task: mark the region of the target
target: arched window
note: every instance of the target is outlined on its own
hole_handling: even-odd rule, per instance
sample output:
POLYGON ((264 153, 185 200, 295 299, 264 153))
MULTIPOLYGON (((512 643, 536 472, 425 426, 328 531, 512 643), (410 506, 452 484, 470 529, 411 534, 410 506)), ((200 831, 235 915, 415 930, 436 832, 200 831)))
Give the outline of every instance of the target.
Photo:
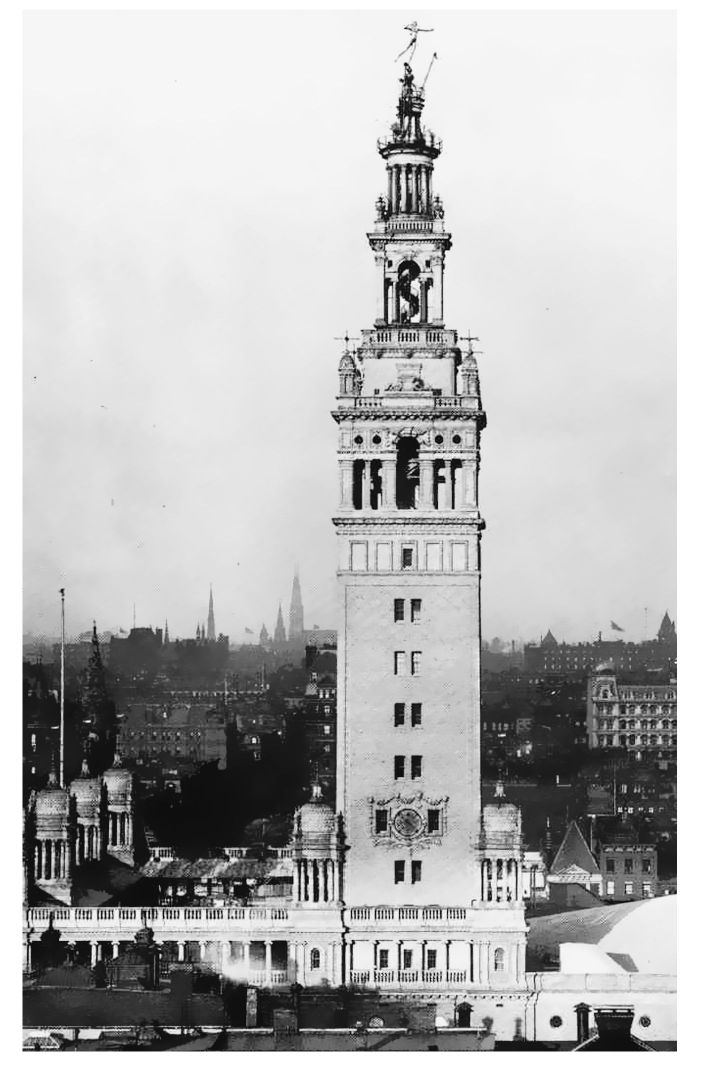
POLYGON ((505 952, 503 948, 497 948, 494 953, 494 971, 505 971, 505 952))
POLYGON ((397 313, 398 323, 418 322, 420 318, 421 308, 419 276, 421 270, 415 262, 409 260, 401 263, 398 269, 397 288, 397 313))
POLYGON ((310 970, 318 970, 320 967, 320 953, 319 949, 313 948, 310 953, 310 970))

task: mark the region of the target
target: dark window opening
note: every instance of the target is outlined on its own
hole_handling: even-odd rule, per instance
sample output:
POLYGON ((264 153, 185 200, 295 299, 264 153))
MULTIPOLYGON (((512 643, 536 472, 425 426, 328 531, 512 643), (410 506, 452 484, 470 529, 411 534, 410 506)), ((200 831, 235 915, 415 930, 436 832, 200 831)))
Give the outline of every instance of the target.
POLYGON ((422 703, 411 703, 411 727, 420 726, 422 722, 422 703))
POLYGON ((394 599, 394 622, 402 622, 405 618, 405 603, 403 599, 394 599))
POLYGON ((401 755, 396 755, 394 758, 394 779, 404 778, 405 774, 405 757, 401 755))
POLYGON ((396 884, 405 882, 405 861, 394 861, 394 881, 396 884))
POLYGON ((414 556, 414 551, 412 547, 403 547, 401 553, 401 565, 402 569, 408 569, 413 568, 414 556))
POLYGON ((371 509, 374 510, 381 508, 383 486, 382 465, 381 461, 371 461, 370 466, 369 504, 371 509))
MULTIPOLYGON (((388 969, 389 963, 389 953, 388 949, 379 949, 379 953, 378 955, 379 959, 378 964, 379 969, 388 969)), ((397 880, 394 882, 402 882, 397 880)))
POLYGON ((363 507, 363 490, 365 463, 363 460, 355 460, 353 463, 353 508, 360 511, 363 507))
POLYGON ((405 723, 405 703, 394 703, 394 726, 403 726, 405 723))
POLYGON ((411 599, 411 622, 415 623, 420 622, 421 618, 422 603, 421 599, 411 599))
POLYGON ((415 437, 405 437, 400 439, 397 449, 396 489, 396 505, 398 509, 412 509, 416 507, 418 490, 420 479, 420 467, 418 458, 419 450, 419 443, 415 437))
POLYGON ((436 949, 426 949, 426 967, 427 971, 434 971, 437 967, 437 953, 436 949))
POLYGON ((420 778, 422 774, 422 757, 419 755, 413 755, 411 758, 411 778, 414 779, 420 778))
POLYGON ((421 881, 422 875, 422 862, 415 860, 411 862, 411 881, 413 885, 421 881))
POLYGON ((421 312, 420 287, 420 269, 414 261, 404 261, 398 268, 397 290, 398 306, 398 322, 403 323, 415 322, 419 321, 421 312))
POLYGON ((427 829, 429 833, 434 833, 440 830, 440 809, 428 809, 427 820, 427 829))
POLYGON ((386 832, 388 828, 388 811, 385 809, 377 809, 375 812, 375 830, 377 834, 380 834, 386 832))

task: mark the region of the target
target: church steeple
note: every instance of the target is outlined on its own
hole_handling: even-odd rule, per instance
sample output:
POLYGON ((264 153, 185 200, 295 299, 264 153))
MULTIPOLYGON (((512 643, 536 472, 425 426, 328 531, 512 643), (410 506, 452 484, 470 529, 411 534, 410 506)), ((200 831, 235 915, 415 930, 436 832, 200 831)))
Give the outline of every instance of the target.
POLYGON ((207 626, 207 632, 206 632, 208 641, 212 642, 216 640, 214 613, 213 598, 213 592, 211 584, 210 585, 209 604, 207 626))
POLYGON ((274 632, 274 644, 282 644, 286 643, 286 633, 283 618, 282 607, 280 602, 278 611, 276 624, 274 632))
POLYGON ((304 618, 302 598, 298 573, 298 569, 294 575, 289 615, 289 641, 299 641, 303 639, 304 627, 304 618))

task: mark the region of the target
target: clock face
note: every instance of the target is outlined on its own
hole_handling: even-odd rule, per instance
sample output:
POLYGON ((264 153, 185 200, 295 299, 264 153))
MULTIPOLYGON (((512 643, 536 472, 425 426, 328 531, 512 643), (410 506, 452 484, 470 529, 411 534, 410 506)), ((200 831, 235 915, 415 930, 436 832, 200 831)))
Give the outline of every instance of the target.
POLYGON ((417 810, 410 808, 402 808, 396 815, 393 822, 396 832, 401 836, 405 838, 412 838, 420 833, 422 826, 422 818, 417 810))

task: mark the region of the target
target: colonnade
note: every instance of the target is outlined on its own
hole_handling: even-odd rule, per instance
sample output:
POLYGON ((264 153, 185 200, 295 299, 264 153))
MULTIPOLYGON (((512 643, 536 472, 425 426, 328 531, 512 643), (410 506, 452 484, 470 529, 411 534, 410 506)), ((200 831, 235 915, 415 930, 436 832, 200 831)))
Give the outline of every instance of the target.
POLYGON ((388 185, 387 189, 388 209, 390 213, 409 213, 426 214, 430 212, 432 204, 432 166, 425 164, 395 164, 387 167, 388 185))
MULTIPOLYGON (((419 473, 414 508, 432 510, 449 510, 476 507, 476 477, 477 465, 475 460, 438 460, 434 458, 419 458, 419 473)), ((395 458, 375 460, 368 459, 362 460, 340 460, 341 474, 341 505, 363 511, 372 510, 376 511, 397 509, 397 505, 396 486, 397 462, 395 458)))
POLYGON ((64 839, 42 839, 36 841, 34 859, 34 871, 36 880, 55 880, 69 878, 71 858, 70 843, 64 839))
POLYGON ((339 899, 341 895, 339 866, 338 862, 331 859, 313 859, 302 858, 294 860, 293 898, 295 902, 333 903, 339 899))
POLYGON ((489 858, 481 860, 481 900, 485 902, 522 902, 521 866, 514 858, 489 858))

